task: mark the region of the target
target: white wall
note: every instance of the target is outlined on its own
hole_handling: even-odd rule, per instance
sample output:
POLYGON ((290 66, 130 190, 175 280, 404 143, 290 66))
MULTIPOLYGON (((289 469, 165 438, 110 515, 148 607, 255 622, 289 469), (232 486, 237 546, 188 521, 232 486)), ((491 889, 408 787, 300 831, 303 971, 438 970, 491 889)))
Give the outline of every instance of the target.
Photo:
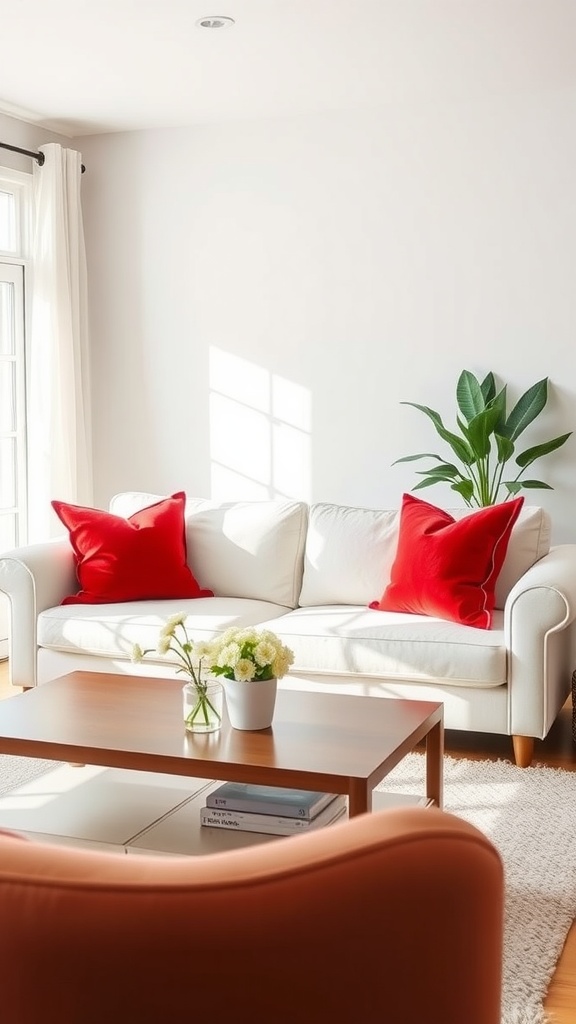
MULTIPOLYGON (((0 141, 11 145, 37 152, 38 146, 51 142, 57 142, 64 146, 73 146, 69 138, 40 128, 35 125, 4 114, 0 113, 0 141)), ((0 166, 31 173, 33 165, 31 158, 0 148, 0 166)))
MULTIPOLYGON (((454 425, 456 380, 463 367, 482 375, 493 369, 513 399, 542 376, 551 378, 551 398, 540 423, 525 435, 527 446, 575 428, 576 242, 574 91, 540 87, 536 69, 533 90, 425 105, 397 105, 373 111, 93 137, 76 140, 88 169, 83 186, 90 283, 94 381, 96 496, 102 507, 117 490, 134 488, 166 493, 181 487, 194 496, 286 495, 377 507, 395 506, 415 482, 418 463, 390 467, 395 458, 419 451, 445 451, 426 418, 400 401, 428 403, 454 425)), ((543 477, 555 490, 530 492, 527 499, 552 511, 555 541, 576 540, 576 435, 559 453, 536 464, 531 475, 543 477)), ((421 493, 427 500, 447 506, 461 504, 451 491, 436 487, 421 493)))

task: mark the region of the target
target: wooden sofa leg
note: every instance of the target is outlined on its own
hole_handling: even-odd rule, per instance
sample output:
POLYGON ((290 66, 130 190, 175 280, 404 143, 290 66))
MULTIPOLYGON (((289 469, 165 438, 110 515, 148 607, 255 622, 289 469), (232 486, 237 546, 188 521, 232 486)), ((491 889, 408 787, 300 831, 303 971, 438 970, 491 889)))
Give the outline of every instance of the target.
POLYGON ((512 739, 513 743, 514 754, 516 765, 520 767, 526 767, 530 766, 533 758, 534 750, 534 738, 525 736, 513 735, 512 739))

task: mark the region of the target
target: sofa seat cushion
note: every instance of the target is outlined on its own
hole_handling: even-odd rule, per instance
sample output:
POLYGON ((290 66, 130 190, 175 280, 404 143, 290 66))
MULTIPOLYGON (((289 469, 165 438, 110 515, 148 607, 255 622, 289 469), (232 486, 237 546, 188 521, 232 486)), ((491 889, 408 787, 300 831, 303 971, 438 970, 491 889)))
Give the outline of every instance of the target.
MULTIPOLYGON (((192 600, 145 601, 104 605, 73 605, 52 607, 41 613, 38 619, 38 646, 54 650, 112 658, 131 658, 133 644, 137 644, 143 649, 156 650, 160 631, 169 616, 186 611, 190 617, 186 622, 191 641, 210 640, 231 626, 241 628, 258 625, 264 620, 275 619, 289 609, 267 602, 236 598, 197 598, 192 600)), ((170 653, 165 656, 147 656, 147 662, 156 660, 160 663, 177 660, 170 653)))
POLYGON ((493 629, 483 630, 428 616, 371 610, 361 606, 321 606, 295 609, 277 620, 262 624, 264 628, 272 629, 295 653, 294 670, 301 672, 374 676, 450 685, 496 687, 506 684, 507 665, 502 612, 495 612, 493 629))

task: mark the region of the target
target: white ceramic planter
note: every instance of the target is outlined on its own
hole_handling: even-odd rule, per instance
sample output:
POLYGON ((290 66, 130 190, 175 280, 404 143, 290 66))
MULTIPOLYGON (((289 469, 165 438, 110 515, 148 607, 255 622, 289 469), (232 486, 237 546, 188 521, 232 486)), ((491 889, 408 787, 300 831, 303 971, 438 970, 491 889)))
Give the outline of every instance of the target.
POLYGON ((268 728, 272 723, 275 705, 277 688, 277 678, 266 680, 244 682, 227 679, 222 679, 229 719, 233 728, 241 730, 258 730, 268 728))

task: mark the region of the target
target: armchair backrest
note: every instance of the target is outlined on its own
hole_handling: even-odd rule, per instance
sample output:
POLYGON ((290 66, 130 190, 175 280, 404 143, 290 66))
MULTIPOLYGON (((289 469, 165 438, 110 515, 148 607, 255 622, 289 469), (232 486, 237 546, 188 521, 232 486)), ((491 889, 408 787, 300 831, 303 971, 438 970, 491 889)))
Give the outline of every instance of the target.
POLYGON ((484 835, 463 820, 435 809, 408 808, 369 813, 306 835, 207 857, 192 858, 120 854, 46 844, 0 834, 0 987, 3 1019, 18 1024, 99 1024, 108 1019, 144 1024, 207 1020, 220 1024, 423 1024, 499 1024, 503 919, 503 867, 497 851, 484 835))

